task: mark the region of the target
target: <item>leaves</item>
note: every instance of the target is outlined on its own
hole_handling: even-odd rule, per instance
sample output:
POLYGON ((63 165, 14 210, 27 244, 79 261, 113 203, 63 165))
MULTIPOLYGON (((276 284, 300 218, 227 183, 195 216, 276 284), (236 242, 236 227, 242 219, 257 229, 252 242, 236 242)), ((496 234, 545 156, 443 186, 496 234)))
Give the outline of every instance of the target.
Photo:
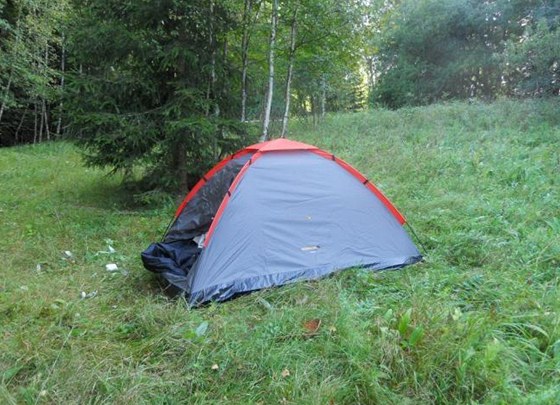
POLYGON ((420 327, 416 327, 410 335, 410 336, 408 340, 408 344, 411 348, 415 346, 420 342, 424 335, 424 331, 423 327, 419 326, 420 327))
MULTIPOLYGON (((412 325, 413 318, 412 315, 413 313, 412 308, 408 308, 397 320, 393 315, 393 311, 390 309, 385 313, 383 317, 386 322, 393 325, 400 338, 400 342, 402 347, 407 349, 411 349, 417 346, 422 340, 424 336, 424 329, 421 325, 415 326, 412 325)), ((380 328, 386 332, 389 329, 386 327, 380 328)))
POLYGON ((316 334, 319 329, 321 325, 321 320, 319 319, 310 319, 312 320, 305 321, 303 325, 304 329, 311 335, 316 334))
POLYGON ((69 0, 45 1, 22 0, 15 2, 0 2, 0 125, 0 145, 9 145, 21 142, 33 142, 43 139, 49 139, 54 131, 55 116, 61 114, 57 107, 61 96, 61 74, 59 70, 61 55, 57 52, 62 46, 70 5, 69 0), (10 135, 6 136, 7 131, 10 135))
POLYGON ((402 338, 406 336, 408 331, 411 318, 412 309, 410 308, 401 316, 398 323, 397 328, 402 338))
POLYGON ((224 44, 226 36, 233 29, 232 8, 226 3, 217 3, 210 14, 207 2, 200 0, 188 2, 155 3, 129 2, 126 7, 127 11, 107 14, 106 10, 120 9, 122 2, 115 0, 98 0, 81 4, 80 24, 75 26, 71 37, 74 63, 81 66, 80 71, 69 75, 67 106, 71 120, 72 137, 85 152, 87 163, 92 166, 107 167, 130 176, 135 167, 142 167, 145 175, 140 190, 174 190, 178 187, 187 188, 218 159, 253 140, 248 137, 245 125, 238 122, 232 109, 234 90, 234 70, 229 68, 231 61, 228 53, 217 52, 224 44))

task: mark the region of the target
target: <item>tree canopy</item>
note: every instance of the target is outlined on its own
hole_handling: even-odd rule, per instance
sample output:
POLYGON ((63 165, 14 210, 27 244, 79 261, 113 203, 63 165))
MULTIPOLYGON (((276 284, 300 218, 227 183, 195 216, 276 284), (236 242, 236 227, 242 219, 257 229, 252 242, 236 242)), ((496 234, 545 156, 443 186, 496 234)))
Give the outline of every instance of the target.
POLYGON ((143 175, 146 187, 189 187, 216 159, 259 137, 289 136, 288 120, 294 116, 320 118, 330 111, 349 111, 378 106, 396 108, 454 99, 478 98, 489 99, 499 96, 528 97, 558 97, 560 90, 560 0, 343 0, 243 0, 162 0, 157 2, 129 0, 0 0, 0 146, 67 137, 83 148, 86 163, 131 175, 135 171, 143 175))
POLYGON ((532 86, 532 95, 541 94, 558 95, 558 67, 560 55, 557 51, 560 2, 553 0, 538 1, 506 0, 477 1, 473 0, 404 0, 388 10, 386 18, 376 41, 377 48, 379 81, 372 94, 374 102, 394 108, 406 105, 428 104, 439 100, 473 98, 477 97, 487 99, 503 94, 507 95, 520 94, 532 86))

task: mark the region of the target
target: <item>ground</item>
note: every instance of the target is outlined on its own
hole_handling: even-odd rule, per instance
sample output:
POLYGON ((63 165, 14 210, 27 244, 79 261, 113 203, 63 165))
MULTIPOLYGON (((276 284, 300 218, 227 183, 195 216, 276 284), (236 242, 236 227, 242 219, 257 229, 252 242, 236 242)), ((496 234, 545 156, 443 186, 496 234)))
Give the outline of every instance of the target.
POLYGON ((181 299, 167 299, 150 273, 143 269, 138 254, 162 234, 176 207, 172 201, 141 208, 130 203, 117 178, 82 166, 78 150, 64 142, 0 149, 0 261, 0 403, 333 403, 501 403, 554 404, 560 402, 560 236, 560 105, 556 102, 502 100, 492 104, 458 103, 392 111, 379 110, 329 116, 317 127, 303 121, 291 124, 291 138, 318 145, 351 163, 382 189, 409 220, 426 261, 402 270, 374 273, 355 268, 324 279, 262 291, 198 309, 189 309, 181 299), (106 271, 108 263, 116 263, 118 271, 106 271))

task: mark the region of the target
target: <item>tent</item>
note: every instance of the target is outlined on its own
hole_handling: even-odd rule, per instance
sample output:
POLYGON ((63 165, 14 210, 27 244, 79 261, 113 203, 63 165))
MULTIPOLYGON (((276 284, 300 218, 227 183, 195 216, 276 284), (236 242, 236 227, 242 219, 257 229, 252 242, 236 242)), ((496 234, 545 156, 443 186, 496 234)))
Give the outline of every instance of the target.
POLYGON ((422 257, 403 227, 405 219, 386 197, 365 177, 343 160, 314 146, 285 139, 279 139, 252 145, 222 160, 193 187, 176 211, 174 219, 161 242, 150 245, 142 254, 144 266, 164 278, 171 290, 185 294, 191 306, 211 301, 223 301, 236 294, 303 280, 315 279, 345 268, 360 266, 374 270, 399 268, 419 261, 422 257))

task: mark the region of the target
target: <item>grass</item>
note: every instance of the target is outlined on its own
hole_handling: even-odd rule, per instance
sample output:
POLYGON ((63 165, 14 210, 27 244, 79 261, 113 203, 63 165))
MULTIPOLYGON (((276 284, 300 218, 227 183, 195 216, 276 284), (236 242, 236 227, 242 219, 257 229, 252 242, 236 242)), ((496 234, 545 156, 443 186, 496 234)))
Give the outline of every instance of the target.
POLYGON ((301 283, 246 295, 225 303, 189 310, 182 300, 167 299, 138 259, 141 250, 160 237, 175 208, 173 203, 142 209, 130 205, 116 178, 107 177, 102 171, 83 168, 76 150, 68 144, 54 143, 0 150, 0 258, 0 403, 283 403, 287 404, 398 403, 502 403, 553 404, 560 403, 560 116, 558 103, 500 101, 493 104, 458 103, 392 111, 376 111, 328 116, 317 128, 304 121, 292 124, 293 138, 318 145, 349 161, 385 191, 414 227, 426 250, 426 262, 400 271, 373 273, 356 268, 316 282, 301 283), (312 319, 322 322, 313 334, 304 325, 312 319), (106 263, 117 263, 120 270, 111 274, 104 269, 106 263), (109 244, 117 251, 107 254, 109 244))

